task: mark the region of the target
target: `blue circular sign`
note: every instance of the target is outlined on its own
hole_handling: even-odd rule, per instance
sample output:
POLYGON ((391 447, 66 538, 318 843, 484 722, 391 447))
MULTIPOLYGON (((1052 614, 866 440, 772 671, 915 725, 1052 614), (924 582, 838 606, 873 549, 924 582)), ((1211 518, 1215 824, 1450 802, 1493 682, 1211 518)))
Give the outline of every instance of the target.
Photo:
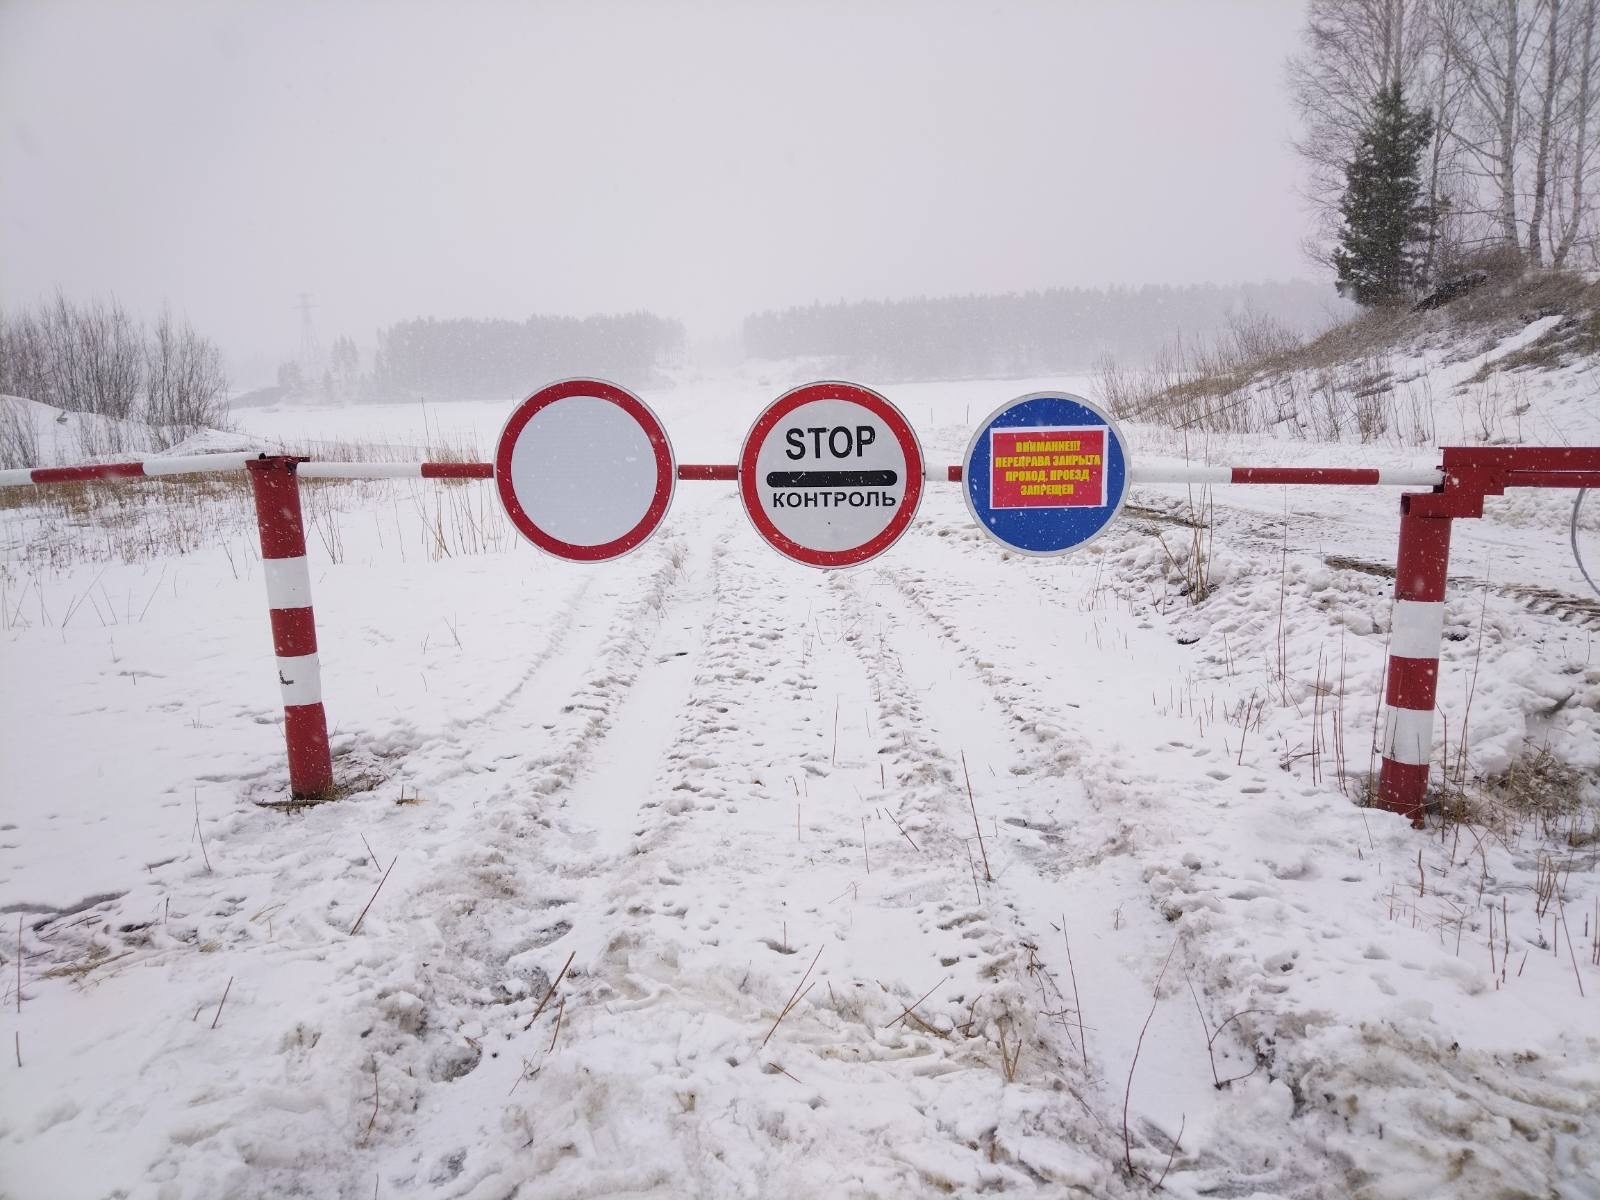
POLYGON ((1087 400, 1062 392, 1039 392, 1021 397, 996 410, 971 438, 963 464, 963 493, 970 512, 986 533, 1001 544, 1027 555, 1057 556, 1091 540, 1106 529, 1126 501, 1130 463, 1124 439, 1110 416, 1087 400))

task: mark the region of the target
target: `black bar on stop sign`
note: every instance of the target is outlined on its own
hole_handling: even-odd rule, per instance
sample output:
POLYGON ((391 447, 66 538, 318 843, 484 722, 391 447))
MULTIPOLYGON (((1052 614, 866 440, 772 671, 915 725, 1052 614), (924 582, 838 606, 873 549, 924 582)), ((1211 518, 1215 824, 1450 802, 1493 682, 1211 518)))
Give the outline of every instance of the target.
POLYGON ((898 483, 898 472, 891 470, 874 471, 824 471, 770 472, 766 478, 767 486, 777 488, 891 487, 898 483))

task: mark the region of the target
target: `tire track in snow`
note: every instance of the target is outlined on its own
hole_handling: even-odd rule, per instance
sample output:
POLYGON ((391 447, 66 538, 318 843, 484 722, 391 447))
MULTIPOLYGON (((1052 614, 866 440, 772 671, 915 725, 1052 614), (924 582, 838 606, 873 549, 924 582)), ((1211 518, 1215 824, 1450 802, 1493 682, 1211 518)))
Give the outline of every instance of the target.
MULTIPOLYGON (((1202 978, 1212 978, 1211 951, 1202 930, 1177 922, 1191 905, 1175 904, 1168 869, 1152 867, 1193 829, 1195 804, 1221 813, 1229 807, 1217 776, 1234 774, 1213 768, 1208 777, 1186 764, 1197 754, 1203 764, 1212 753, 1171 735, 1169 719, 1150 722, 1154 771, 1128 765, 1133 748, 1103 748, 1101 742, 1125 739, 1091 708, 1076 708, 1071 716, 1048 712, 1048 694, 995 665, 1017 657, 1007 632, 997 632, 965 607, 980 602, 966 584, 941 571, 937 586, 886 568, 878 576, 889 586, 873 592, 889 615, 890 642, 900 639, 900 661, 920 664, 907 675, 924 694, 936 720, 956 736, 1006 738, 1020 751, 1024 771, 1041 775, 1038 785, 1002 792, 1002 853, 1015 856, 999 872, 997 887, 1017 910, 1050 922, 1059 912, 1072 928, 1078 979, 1090 981, 1084 995, 1102 1123, 1117 1132, 1111 1155, 1120 1162, 1120 1098, 1142 1021, 1152 1002, 1150 984, 1176 938, 1179 958, 1143 1045, 1139 1071, 1149 1081, 1135 1094, 1131 1125, 1135 1160, 1151 1175, 1161 1174, 1181 1123, 1188 1121, 1190 1148, 1220 1110, 1192 1013, 1175 975, 1191 957, 1200 960, 1202 978), (954 651, 962 666, 941 688, 928 643, 954 651), (982 653, 969 642, 987 631, 992 637, 982 653)), ((1252 1186, 1299 1189, 1334 1172, 1323 1152, 1302 1146, 1251 1174, 1252 1186)), ((1191 1182, 1214 1195, 1219 1181, 1237 1175, 1237 1163, 1219 1159, 1217 1147, 1202 1144, 1200 1152, 1177 1154, 1166 1186, 1191 1182)), ((1059 934, 1041 929, 1039 956, 1059 980, 1069 977, 1059 934)), ((1087 646, 1076 666, 1091 674, 1096 652, 1087 646)), ((1174 861, 1172 870, 1187 877, 1191 869, 1174 861)))
MULTIPOLYGON (((1151 1005, 1150 986, 1173 942, 1173 931, 1152 911, 1124 911, 1125 900, 1146 894, 1133 852, 1141 822, 1126 811, 1151 781, 1129 771, 1119 756, 1082 743, 1061 718, 1045 722, 1034 707, 1020 704, 1014 681, 997 673, 992 660, 973 653, 924 586, 884 567, 868 596, 881 615, 892 660, 904 670, 898 682, 927 737, 941 747, 967 750, 976 805, 985 829, 995 877, 984 905, 1019 949, 1011 968, 1019 983, 1013 1002, 1033 1017, 1029 1023, 1049 1069, 1067 1077, 1082 1100, 1065 1111, 1108 1164, 1122 1170, 1121 1097, 1141 1020, 1151 1005), (1075 946, 1073 962, 1066 960, 1064 931, 1075 946), (1087 1030, 1080 1033, 1078 1004, 1087 1030)), ((1165 1056, 1155 1069, 1162 1082, 1134 1102, 1129 1126, 1134 1161, 1153 1178, 1164 1170, 1184 1113, 1170 1101, 1174 1091, 1203 1105, 1206 1086, 1193 1061, 1174 1050, 1187 1039, 1180 1012, 1159 1013, 1144 1049, 1144 1070, 1165 1056)), ((1174 1187, 1190 1164, 1178 1153, 1167 1184, 1174 1187)), ((941 577, 940 595, 962 589, 941 577)), ((971 829, 968 805, 958 804, 960 819, 971 829)))
POLYGON ((1058 832, 1061 807, 1082 804, 1084 790, 1075 780, 1053 776, 1041 788, 1031 770, 1037 759, 1011 717, 973 676, 958 648, 899 592, 900 581, 890 568, 879 568, 862 587, 863 575, 832 577, 852 610, 878 618, 879 633, 854 642, 865 668, 881 687, 879 707, 885 725, 915 751, 915 773, 924 784, 906 828, 917 827, 924 846, 944 849, 947 873, 967 868, 974 894, 969 901, 966 879, 941 907, 941 927, 964 926, 964 937, 981 936, 992 958, 982 972, 997 983, 990 1007, 993 1035, 1021 1035, 1021 1058, 1012 1087, 1033 1086, 1050 1097, 1025 1120, 995 1131, 996 1150, 1025 1164, 1036 1139, 1068 1140, 1099 1159, 1109 1176, 1103 1186, 1128 1182, 1116 1171, 1122 1152, 1115 1125, 1102 1114, 1101 1070, 1079 1042, 1076 1002, 1068 969, 1051 949, 1061 933, 1054 921, 1072 904, 1059 882, 1077 863, 1058 832), (1037 871, 1042 847, 1057 859, 1045 879, 1037 871), (994 880, 980 884, 985 854, 994 880), (974 859, 975 821, 985 837, 974 859))

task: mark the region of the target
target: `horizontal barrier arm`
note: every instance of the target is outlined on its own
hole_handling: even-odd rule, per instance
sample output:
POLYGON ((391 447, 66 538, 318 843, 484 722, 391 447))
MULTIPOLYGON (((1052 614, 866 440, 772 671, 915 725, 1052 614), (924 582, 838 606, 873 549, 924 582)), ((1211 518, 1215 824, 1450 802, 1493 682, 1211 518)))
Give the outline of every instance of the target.
POLYGON ((221 454, 153 458, 140 461, 0 470, 0 486, 81 482, 112 479, 156 477, 225 472, 243 471, 247 462, 259 456, 254 454, 227 453, 221 454))
MULTIPOLYGON (((1129 473, 1133 484, 1255 484, 1262 485, 1439 487, 1446 480, 1445 472, 1428 468, 1250 467, 1174 465, 1135 466, 1129 473)), ((140 461, 0 471, 0 486, 171 476, 243 470, 257 455, 235 453, 151 459, 140 461)), ((298 473, 301 479, 493 478, 492 463, 449 462, 374 463, 370 462, 301 462, 298 473)), ((1559 461, 1548 451, 1537 469, 1520 468, 1501 461, 1492 463, 1503 486, 1552 487, 1600 487, 1600 465, 1590 466, 1586 456, 1559 461)), ((686 481, 738 481, 736 464, 679 464, 677 478, 686 481)), ((941 467, 928 465, 925 477, 936 481, 961 482, 963 473, 960 465, 941 467)), ((1479 463, 1459 464, 1467 475, 1479 463)))

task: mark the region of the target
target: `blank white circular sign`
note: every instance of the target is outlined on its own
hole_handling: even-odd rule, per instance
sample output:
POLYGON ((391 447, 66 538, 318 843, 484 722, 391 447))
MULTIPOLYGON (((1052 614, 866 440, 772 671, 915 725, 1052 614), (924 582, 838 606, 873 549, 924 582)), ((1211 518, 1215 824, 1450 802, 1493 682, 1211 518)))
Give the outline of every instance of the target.
POLYGON ((522 534, 550 553, 581 561, 596 561, 624 554, 646 540, 664 517, 675 483, 675 466, 665 432, 652 412, 629 392, 598 380, 570 380, 543 389, 519 406, 507 423, 496 456, 496 483, 509 516, 522 534))

